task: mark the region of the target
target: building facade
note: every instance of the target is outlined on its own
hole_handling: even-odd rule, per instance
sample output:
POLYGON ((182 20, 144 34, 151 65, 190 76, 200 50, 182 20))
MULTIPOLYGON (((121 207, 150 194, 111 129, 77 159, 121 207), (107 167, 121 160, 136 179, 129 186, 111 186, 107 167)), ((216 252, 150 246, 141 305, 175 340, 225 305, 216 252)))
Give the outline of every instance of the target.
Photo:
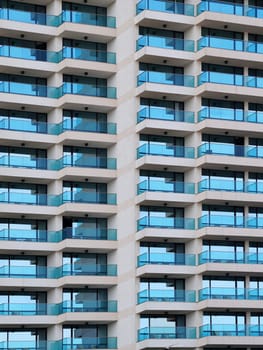
POLYGON ((0 7, 0 251, 0 350, 150 349, 239 350, 263 349, 263 63, 263 4, 261 0, 204 1, 140 0, 1 0, 0 7))

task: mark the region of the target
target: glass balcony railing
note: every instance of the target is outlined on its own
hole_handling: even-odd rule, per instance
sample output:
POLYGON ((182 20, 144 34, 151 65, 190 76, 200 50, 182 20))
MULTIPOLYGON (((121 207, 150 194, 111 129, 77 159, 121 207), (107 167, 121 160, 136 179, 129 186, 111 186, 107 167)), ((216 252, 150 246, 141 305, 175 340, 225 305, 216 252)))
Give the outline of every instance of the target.
POLYGON ((150 143, 146 143, 137 148, 137 159, 138 159, 147 155, 161 156, 189 158, 194 158, 195 154, 195 150, 194 147, 188 147, 165 144, 163 144, 152 142, 150 143))
POLYGON ((81 303, 72 301, 64 301, 60 304, 59 304, 61 308, 61 312, 59 313, 76 312, 117 312, 117 301, 99 300, 86 300, 81 303))
POLYGON ((12 316, 12 315, 17 316, 17 315, 22 316, 52 315, 58 315, 63 313, 74 312, 117 312, 117 301, 97 300, 91 301, 86 301, 82 304, 78 303, 74 303, 70 301, 65 301, 61 303, 57 304, 35 303, 6 303, 0 304, 0 315, 5 316, 5 315, 12 316))
POLYGON ((213 142, 207 143, 209 142, 205 143, 204 143, 198 147, 198 157, 209 154, 218 155, 225 155, 232 156, 243 157, 247 155, 246 148, 245 146, 232 144, 230 143, 223 143, 213 142))
POLYGON ((207 47, 223 49, 230 50, 248 52, 254 53, 258 53, 262 54, 263 52, 263 43, 259 42, 247 41, 240 40, 227 38, 213 37, 204 37, 200 39, 199 38, 197 45, 198 50, 202 50, 200 49, 207 47))
POLYGON ((112 87, 101 86, 86 84, 69 83, 65 83, 60 87, 52 87, 43 85, 39 85, 26 83, 21 83, 10 81, 2 81, 0 84, 0 93, 20 94, 25 95, 36 96, 41 97, 54 98, 58 99, 59 98, 66 94, 73 94, 78 95, 100 97, 116 99, 116 88, 112 87))
POLYGON ((143 217, 137 221, 137 227, 138 231, 142 230, 146 228, 158 228, 177 229, 185 229, 194 230, 195 228, 195 219, 191 218, 172 217, 168 217, 147 216, 143 217))
POLYGON ((137 51, 146 46, 174 50, 180 50, 194 52, 195 50, 195 44, 194 40, 185 40, 178 38, 173 38, 165 37, 150 35, 144 35, 146 36, 142 36, 137 40, 137 44, 136 47, 137 51))
POLYGON ((139 330, 138 331, 138 341, 141 341, 149 339, 175 339, 179 338, 190 339, 195 339, 196 337, 196 328, 192 327, 152 327, 150 328, 146 327, 139 330))
POLYGON ((58 170, 60 169, 60 165, 58 160, 43 158, 36 158, 30 155, 18 155, 6 154, 8 155, 4 155, 0 156, 0 167, 9 167, 28 168, 33 169, 52 170, 58 170))
POLYGON ((38 122, 33 119, 23 119, 19 120, 18 118, 14 118, 10 117, 11 118, 0 117, 0 129, 4 130, 21 131, 25 132, 42 133, 46 134, 57 135, 61 133, 62 131, 60 124, 55 124, 43 122, 38 122))
POLYGON ((198 219, 198 227, 199 229, 205 227, 230 227, 247 228, 262 229, 263 227, 263 217, 259 217, 249 216, 248 217, 242 216, 227 215, 223 214, 222 215, 218 214, 217 215, 213 214, 209 215, 204 215, 198 219))
POLYGON ((116 134, 116 131, 117 127, 116 123, 108 123, 104 122, 87 120, 88 119, 82 118, 76 118, 78 119, 71 120, 65 119, 62 124, 61 127, 63 131, 68 131, 68 130, 72 131, 89 132, 105 133, 112 134, 116 134))
POLYGON ((102 97, 107 98, 116 99, 116 88, 114 87, 101 86, 88 84, 72 83, 64 83, 62 86, 62 90, 64 95, 67 94, 80 95, 87 96, 102 97))
POLYGON ((81 48, 71 47, 64 47, 61 53, 62 58, 65 59, 75 59, 100 62, 114 64, 116 64, 116 53, 104 51, 94 50, 81 48))
POLYGON ((61 88, 57 87, 53 87, 42 85, 33 84, 25 83, 21 83, 10 81, 3 81, 1 82, 0 83, 0 93, 20 94, 34 96, 52 98, 59 98, 62 96, 62 92, 61 88))
POLYGON ((227 288, 213 287, 211 288, 204 288, 200 290, 199 291, 199 301, 210 299, 220 299, 241 300, 262 300, 263 298, 263 290, 261 289, 256 289, 234 288, 227 288))
POLYGON ((88 192, 84 190, 81 190, 77 192, 66 191, 62 193, 62 203, 90 203, 105 204, 116 205, 116 194, 112 193, 92 192, 88 192))
POLYGON ((230 191, 235 192, 256 193, 263 193, 263 183, 254 181, 249 181, 245 182, 241 180, 236 179, 236 180, 232 179, 228 180, 224 179, 220 180, 221 179, 205 179, 198 183, 198 193, 209 190, 216 191, 230 191))
POLYGON ((33 24, 44 25, 56 27, 60 26, 64 22, 69 22, 88 25, 100 26, 112 28, 116 28, 116 18, 111 16, 102 15, 95 13, 72 11, 65 10, 61 14, 57 16, 51 15, 47 15, 44 13, 40 13, 29 11, 24 11, 18 10, 11 8, 0 8, 0 19, 22 22, 33 24))
POLYGON ((68 264, 64 264, 63 266, 55 267, 50 267, 31 265, 22 266, 4 265, 0 266, 0 278, 42 278, 55 279, 67 276, 85 276, 89 275, 98 276, 117 276, 117 265, 113 264, 104 265, 102 264, 87 264, 75 263, 74 265, 68 264))
POLYGON ((195 185, 194 183, 190 183, 174 181, 167 181, 164 179, 163 181, 150 179, 148 180, 143 181, 137 185, 137 194, 139 194, 143 193, 147 191, 170 192, 175 193, 194 194, 195 192, 195 185))
POLYGON ((142 0, 137 3, 136 10, 137 15, 141 12, 145 10, 149 10, 153 11, 164 12, 174 14, 180 14, 190 16, 194 16, 194 6, 190 4, 186 4, 169 0, 142 0))
MULTIPOLYGON (((115 337, 111 337, 85 338, 79 337, 81 338, 64 338, 63 340, 62 349, 60 350, 68 350, 87 349, 117 349, 117 338, 115 337)), ((57 350, 57 348, 54 349, 57 350)))
POLYGON ((107 63, 116 64, 116 54, 111 52, 91 50, 82 48, 66 47, 60 52, 56 52, 31 48, 14 46, 2 45, 0 48, 0 56, 4 57, 8 57, 21 59, 50 62, 53 63, 58 63, 65 59, 78 59, 83 60, 100 62, 107 63))
POLYGON ((61 23, 61 16, 47 15, 44 13, 40 13, 27 11, 17 10, 13 8, 1 8, 0 11, 0 19, 22 22, 33 24, 52 26, 56 27, 60 25, 61 23))
POLYGON ((112 158, 91 156, 87 154, 79 154, 78 157, 73 158, 70 156, 65 155, 64 157, 59 160, 58 159, 58 164, 57 164, 59 168, 68 167, 84 167, 99 168, 112 169, 116 169, 116 165, 117 163, 116 158, 112 158))
POLYGON ((199 264, 210 263, 229 263, 250 264, 262 264, 263 262, 263 254, 259 253, 252 253, 236 252, 216 251, 203 251, 203 252, 199 254, 199 264))
POLYGON ((57 206, 67 203, 91 203, 116 205, 116 194, 110 193, 94 192, 90 192, 82 191, 74 192, 66 191, 59 195, 37 194, 32 193, 14 192, 0 192, 0 203, 24 204, 31 205, 57 206))
POLYGON ((263 7, 245 6, 241 4, 232 2, 214 1, 208 0, 210 1, 204 1, 200 2, 197 6, 197 13, 198 15, 205 11, 208 11, 221 13, 234 15, 245 16, 253 17, 258 18, 263 18, 263 7))
POLYGON ((11 315, 18 316, 16 315, 23 316, 47 315, 57 315, 60 313, 60 309, 59 304, 53 304, 33 303, 2 303, 4 304, 0 304, 0 315, 11 315))
POLYGON ((97 13, 93 13, 85 12, 74 11, 64 10, 62 13, 62 21, 65 22, 69 22, 88 25, 101 26, 105 27, 116 28, 116 17, 101 15, 97 13))
POLYGON ((23 266, 21 265, 17 266, 11 265, 4 265, 0 266, 0 278, 52 278, 50 279, 62 277, 60 275, 59 268, 54 267, 50 267, 31 265, 27 265, 23 266))
POLYGON ((42 242, 58 242, 63 239, 60 231, 35 230, 34 229, 30 230, 20 229, 3 229, 1 230, 0 231, 0 240, 11 241, 15 241, 42 242))
POLYGON ((22 47, 3 45, 1 46, 0 47, 0 56, 4 57, 8 57, 22 59, 39 61, 43 61, 48 62, 57 63, 61 61, 61 57, 60 53, 51 51, 41 50, 32 48, 22 47))
POLYGON ((168 85, 182 86, 189 87, 194 87, 195 85, 195 77, 190 75, 177 74, 171 73, 152 71, 147 71, 140 73, 137 77, 137 86, 139 86, 145 83, 163 84, 168 85))
POLYGON ((239 109, 218 108, 216 107, 203 107, 198 113, 198 120, 199 122, 206 119, 218 119, 222 120, 239 121, 246 122, 259 123, 263 123, 263 112, 257 111, 246 111, 239 109))
POLYGON ((96 228, 79 227, 75 229, 69 228, 63 229, 63 234, 61 240, 64 239, 83 239, 102 240, 109 240, 116 241, 117 239, 117 231, 116 229, 96 228))
POLYGON ((215 336, 263 336, 263 327, 260 325, 255 325, 235 324, 208 324, 201 326, 199 331, 200 337, 215 336))
POLYGON ((194 254, 172 253, 166 252, 168 253, 145 253, 138 256, 137 261, 137 266, 139 267, 150 264, 163 265, 183 265, 194 266, 196 263, 195 255, 194 254))
POLYGON ((83 240, 87 239, 94 240, 106 240, 117 241, 117 229, 84 228, 86 227, 73 230, 72 228, 67 228, 60 231, 35 230, 15 229, 4 229, 0 230, 0 240, 9 241, 16 241, 41 242, 59 242, 65 239, 79 239, 83 240))
POLYGON ((54 341, 38 340, 39 341, 24 340, 10 341, 12 340, 8 341, 0 341, 0 349, 3 350, 47 350, 45 349, 54 350, 63 350, 61 341, 54 341))
POLYGON ((196 293, 195 291, 183 290, 175 290, 177 289, 171 290, 166 290, 151 289, 147 290, 144 290, 138 293, 137 297, 138 303, 139 304, 150 301, 157 302, 196 302, 196 293))
POLYGON ((246 325, 242 324, 207 324, 202 326, 201 326, 199 331, 200 339, 201 337, 214 336, 244 336, 249 335, 246 330, 246 325))
POLYGON ((107 264, 109 265, 101 264, 87 264, 75 263, 74 265, 70 264, 64 264, 62 267, 61 276, 83 276, 88 275, 107 276, 117 276, 117 265, 113 264, 107 264))
POLYGON ((0 203, 24 204, 31 205, 42 205, 57 206, 61 204, 58 196, 54 195, 42 194, 27 193, 21 192, 11 192, 4 191, 0 192, 0 203))
POLYGON ((237 74, 207 71, 202 73, 198 76, 198 85, 201 85, 205 83, 223 84, 228 85, 243 86, 248 87, 259 88, 263 88, 263 77, 245 76, 237 74))
POLYGON ((95 168, 116 169, 116 158, 98 157, 91 156, 87 154, 79 154, 78 157, 65 156, 58 160, 43 158, 35 158, 30 155, 29 156, 25 155, 6 155, 0 156, 0 167, 9 167, 28 168, 32 169, 53 170, 58 170, 62 169, 66 167, 86 167, 95 168))
POLYGON ((241 157, 262 158, 263 156, 263 146, 258 146, 250 145, 248 146, 238 145, 231 143, 205 142, 207 143, 204 143, 198 147, 198 157, 209 154, 218 155, 223 155, 241 157))
POLYGON ((137 114, 137 119, 138 123, 146 119, 152 119, 161 120, 172 121, 183 122, 194 123, 194 112, 178 110, 170 109, 172 108, 158 107, 149 106, 147 107, 143 107, 137 114))

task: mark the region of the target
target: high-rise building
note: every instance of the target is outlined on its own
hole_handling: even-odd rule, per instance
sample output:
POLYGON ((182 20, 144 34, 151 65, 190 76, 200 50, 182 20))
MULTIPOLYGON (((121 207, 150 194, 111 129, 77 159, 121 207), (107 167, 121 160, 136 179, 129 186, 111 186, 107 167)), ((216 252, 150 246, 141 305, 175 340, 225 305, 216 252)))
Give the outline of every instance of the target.
POLYGON ((156 350, 160 349, 197 350, 248 350, 263 349, 263 33, 263 0, 177 0, 0 0, 0 294, 0 350, 85 350, 89 349, 156 350))

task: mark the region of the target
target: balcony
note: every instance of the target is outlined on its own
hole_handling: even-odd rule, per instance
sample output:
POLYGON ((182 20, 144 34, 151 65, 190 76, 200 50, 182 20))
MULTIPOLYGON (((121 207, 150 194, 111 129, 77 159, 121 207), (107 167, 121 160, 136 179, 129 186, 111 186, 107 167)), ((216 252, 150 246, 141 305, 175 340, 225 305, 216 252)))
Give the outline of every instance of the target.
POLYGON ((4 118, 0 119, 0 129, 4 130, 17 131, 36 133, 40 133, 54 135, 58 135, 66 131, 91 132, 109 134, 116 135, 116 123, 98 122, 91 121, 84 118, 80 118, 76 121, 72 122, 69 120, 65 120, 61 123, 57 124, 48 123, 44 122, 36 122, 38 121, 27 119, 29 120, 23 119, 19 120, 18 118, 4 118))
POLYGON ((4 304, 0 304, 0 315, 3 316, 28 316, 49 315, 58 315, 60 312, 59 304, 52 304, 34 303, 30 303, 26 304, 26 303, 21 304, 17 303, 10 303, 6 304, 2 303, 4 304))
POLYGON ((263 262, 263 255, 259 253, 260 254, 252 253, 232 252, 218 251, 205 251, 201 253, 200 253, 198 258, 199 262, 199 264, 210 263, 228 263, 249 264, 262 264, 263 262))
POLYGON ((190 75, 177 74, 153 71, 144 71, 137 76, 137 86, 139 86, 145 83, 163 84, 168 85, 191 87, 193 88, 195 85, 195 77, 190 75))
POLYGON ((114 64, 116 64, 116 54, 111 52, 101 51, 79 48, 70 47, 66 47, 61 51, 57 52, 53 51, 42 50, 30 48, 13 46, 4 45, 0 47, 0 56, 5 57, 46 62, 54 63, 58 63, 65 59, 74 59, 92 61, 114 64))
POLYGON ((210 299, 239 300, 262 300, 263 298, 263 290, 261 289, 256 289, 236 288, 204 288, 200 290, 199 291, 199 301, 201 301, 210 299))
POLYGON ((188 147, 157 143, 151 142, 152 143, 148 143, 144 144, 137 148, 137 159, 138 159, 147 155, 160 156, 175 157, 190 158, 194 158, 195 154, 195 150, 194 147, 188 147))
POLYGON ((207 143, 204 143, 198 147, 198 157, 201 157, 205 155, 212 155, 210 154, 217 155, 232 156, 241 157, 262 158, 263 156, 263 146, 259 146, 249 145, 250 146, 237 145, 233 143, 229 143, 209 142, 211 143, 205 142, 207 143))
POLYGON ((80 190, 82 191, 70 192, 72 191, 67 191, 63 192, 63 194, 59 196, 60 200, 63 204, 68 203, 90 203, 105 204, 116 205, 117 199, 116 193, 91 192, 86 191, 84 190, 80 190))
POLYGON ((0 230, 0 240, 8 241, 31 242, 50 242, 54 243, 59 242, 65 239, 70 239, 93 240, 102 240, 117 241, 117 229, 83 228, 76 230, 70 228, 66 228, 61 231, 34 230, 14 229, 4 229, 0 230))
POLYGON ((22 266, 4 265, 0 266, 0 278, 47 278, 56 279, 67 276, 117 276, 117 265, 111 264, 106 265, 100 264, 87 264, 75 263, 74 265, 70 264, 65 264, 62 266, 57 267, 35 266, 22 266))
POLYGON ((60 273, 60 277, 71 276, 94 276, 92 275, 99 276, 117 276, 117 265, 113 264, 90 264, 78 262, 77 262, 73 264, 65 264, 61 267, 59 269, 60 273))
POLYGON ((205 11, 209 11, 214 12, 227 14, 234 15, 245 16, 259 18, 263 18, 263 10, 261 7, 247 6, 240 4, 228 2, 214 1, 203 1, 198 4, 197 9, 197 13, 198 15, 205 11))
POLYGON ((141 122, 146 119, 160 120, 181 122, 194 123, 194 112, 178 110, 162 107, 154 107, 150 106, 148 107, 144 107, 138 112, 137 117, 137 123, 141 122))
POLYGON ((172 253, 167 253, 163 254, 159 253, 146 253, 139 255, 137 259, 137 266, 139 267, 150 264, 163 265, 180 265, 195 266, 196 262, 195 256, 194 254, 172 253))
POLYGON ((191 218, 171 217, 163 217, 149 216, 145 216, 137 221, 137 229, 138 231, 142 230, 146 228, 158 228, 177 229, 181 229, 194 230, 195 228, 195 219, 191 218))
POLYGON ((61 125, 59 124, 55 124, 43 122, 38 122, 32 119, 27 118, 29 119, 28 120, 24 119, 19 120, 18 118, 11 118, 13 117, 7 118, 1 117, 0 122, 0 129, 4 130, 17 131, 36 133, 40 133, 54 135, 58 135, 62 132, 61 125))
POLYGON ((66 191, 59 195, 38 194, 18 192, 8 192, 6 191, 0 192, 0 203, 19 204, 35 205, 54 206, 59 206, 66 203, 90 203, 105 204, 116 205, 116 194, 111 193, 93 192, 87 192, 80 190, 82 191, 74 192, 66 191))
POLYGON ((194 16, 194 5, 189 4, 185 4, 168 0, 163 1, 161 0, 142 0, 137 3, 136 8, 136 13, 138 14, 143 11, 146 10, 154 11, 163 12, 171 14, 178 14, 190 16, 194 16))
POLYGON ((87 84, 73 83, 67 82, 62 85, 62 91, 63 95, 68 94, 87 96, 102 97, 107 98, 116 99, 116 93, 117 95, 116 89, 115 87, 99 86, 100 85, 87 84))
POLYGON ((53 87, 42 85, 37 84, 21 83, 10 81, 2 81, 0 84, 0 93, 18 94, 25 95, 33 96, 50 98, 57 99, 61 97, 62 95, 62 89, 58 87, 53 87))
POLYGON ((263 88, 263 78, 261 77, 249 76, 245 76, 237 74, 226 73, 208 71, 201 73, 198 77, 198 85, 201 85, 207 83, 219 84, 230 85, 246 87, 255 88, 263 88))
POLYGON ((199 331, 200 335, 200 339, 201 337, 214 336, 262 336, 263 334, 263 327, 259 325, 255 325, 235 324, 207 324, 202 326, 201 326, 199 331))
POLYGON ((76 11, 64 10, 62 13, 62 22, 68 22, 87 25, 99 26, 112 28, 116 28, 116 18, 111 16, 101 15, 97 13, 93 13, 76 11))
POLYGON ((30 155, 30 153, 28 156, 23 154, 16 156, 17 155, 8 154, 0 156, 0 167, 5 167, 26 168, 32 169, 53 170, 58 170, 62 168, 63 168, 63 164, 60 165, 61 162, 58 160, 43 158, 36 158, 30 155))
POLYGON ((4 45, 0 47, 0 56, 20 59, 31 60, 48 62, 55 63, 59 63, 61 60, 61 56, 59 52, 57 52, 42 50, 24 47, 10 46, 4 45))
POLYGON ((187 339, 195 339, 196 337, 196 328, 192 327, 152 327, 150 328, 146 327, 139 330, 138 331, 138 341, 142 341, 148 339, 176 339, 180 338, 187 339))
POLYGON ((169 182, 149 179, 150 180, 147 180, 143 181, 137 185, 137 194, 139 194, 143 193, 147 191, 168 192, 176 193, 193 194, 195 193, 195 184, 193 183, 189 183, 174 181, 169 182))
POLYGON ((65 301, 60 304, 58 304, 60 309, 58 313, 79 312, 117 312, 117 301, 99 300, 86 300, 81 303, 72 301, 65 301))
POLYGON ((65 239, 78 239, 87 240, 85 239, 94 240, 105 240, 116 241, 117 239, 117 230, 115 229, 99 228, 88 228, 86 227, 82 228, 83 227, 75 229, 69 228, 63 229, 62 234, 62 236, 60 240, 65 239))
POLYGON ((217 119, 222 120, 237 121, 242 122, 259 123, 263 123, 263 113, 258 111, 246 111, 239 109, 218 108, 214 107, 205 107, 203 108, 198 113, 198 121, 200 122, 206 119, 217 119))
POLYGON ((15 192, 1 191, 0 194, 0 203, 16 204, 37 205, 52 206, 56 206, 61 205, 61 202, 59 196, 54 195, 42 194, 29 193, 21 192, 15 192))
POLYGON ((0 267, 0 278, 37 278, 44 279, 48 278, 55 279, 61 277, 60 275, 59 268, 54 267, 50 267, 29 265, 21 266, 7 265, 3 265, 1 266, 0 267))
POLYGON ((116 123, 110 123, 98 121, 95 121, 87 120, 87 118, 82 118, 80 117, 74 120, 65 119, 60 127, 64 130, 60 132, 67 131, 71 131, 90 132, 103 133, 115 135, 117 127, 116 123))
POLYGON ((63 313, 82 312, 117 312, 117 301, 97 300, 91 301, 86 301, 82 304, 78 303, 75 304, 70 301, 65 301, 61 303, 57 304, 30 303, 26 304, 12 303, 0 304, 0 315, 5 316, 28 316, 51 315, 58 315, 63 313))
MULTIPOLYGON (((201 49, 206 47, 222 49, 228 50, 239 51, 262 54, 263 52, 263 43, 260 42, 246 41, 234 39, 215 37, 204 37, 200 39, 199 38, 197 46, 199 51, 201 49)), ((262 10, 262 15, 263 13, 263 8, 262 10)))
POLYGON ((22 22, 33 24, 50 26, 57 27, 61 24, 61 16, 47 15, 44 13, 40 13, 28 11, 24 11, 18 10, 11 8, 1 8, 0 11, 0 19, 5 20, 13 21, 22 22))
POLYGON ((27 340, 29 341, 24 340, 10 341, 12 340, 8 341, 1 341, 0 344, 0 349, 3 350, 43 350, 50 349, 63 350, 60 341, 53 341, 41 340, 35 341, 27 340))
POLYGON ((166 290, 150 289, 148 290, 144 290, 138 293, 137 296, 137 300, 138 304, 140 304, 146 302, 196 302, 196 292, 194 291, 182 290, 166 290))
POLYGON ((60 169, 67 167, 87 167, 91 168, 110 169, 116 169, 117 163, 117 162, 116 158, 112 158, 96 156, 91 156, 88 154, 82 153, 84 154, 79 154, 78 157, 67 156, 67 155, 58 160, 57 161, 57 168, 60 169))
POLYGON ((200 181, 198 184, 198 192, 200 193, 206 191, 229 191, 233 192, 254 193, 263 193, 263 185, 262 183, 258 183, 255 181, 249 181, 245 182, 241 180, 236 179, 236 180, 232 179, 228 180, 224 179, 220 180, 220 179, 207 179, 200 181))
POLYGON ((70 47, 64 47, 61 53, 62 59, 74 59, 92 61, 107 63, 112 64, 116 64, 116 53, 103 51, 87 49, 82 48, 70 47))
POLYGON ((111 337, 87 338, 83 338, 79 337, 81 338, 64 338, 63 341, 62 348, 57 349, 60 350, 66 350, 85 349, 117 349, 117 338, 115 337, 111 337))
POLYGON ((165 37, 150 35, 146 35, 141 37, 137 40, 137 44, 136 46, 137 50, 139 50, 144 47, 147 46, 171 50, 181 50, 190 52, 194 52, 195 48, 195 44, 194 40, 185 40, 177 38, 173 38, 165 37))
POLYGON ((258 229, 262 229, 263 227, 263 218, 261 217, 248 216, 248 217, 243 216, 225 215, 216 215, 213 214, 209 215, 204 215, 198 219, 198 228, 200 229, 206 227, 230 227, 243 228, 258 229))

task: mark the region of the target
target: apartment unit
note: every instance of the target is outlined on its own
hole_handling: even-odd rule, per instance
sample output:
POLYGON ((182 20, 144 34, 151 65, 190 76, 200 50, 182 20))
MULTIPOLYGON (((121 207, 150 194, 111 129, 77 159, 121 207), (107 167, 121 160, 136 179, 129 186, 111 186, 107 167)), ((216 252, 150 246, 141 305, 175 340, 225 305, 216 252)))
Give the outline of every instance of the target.
POLYGON ((259 0, 178 0, 0 0, 0 331, 0 350, 85 350, 89 349, 158 350, 162 349, 195 350, 254 350, 263 348, 263 58, 263 2, 259 0))

